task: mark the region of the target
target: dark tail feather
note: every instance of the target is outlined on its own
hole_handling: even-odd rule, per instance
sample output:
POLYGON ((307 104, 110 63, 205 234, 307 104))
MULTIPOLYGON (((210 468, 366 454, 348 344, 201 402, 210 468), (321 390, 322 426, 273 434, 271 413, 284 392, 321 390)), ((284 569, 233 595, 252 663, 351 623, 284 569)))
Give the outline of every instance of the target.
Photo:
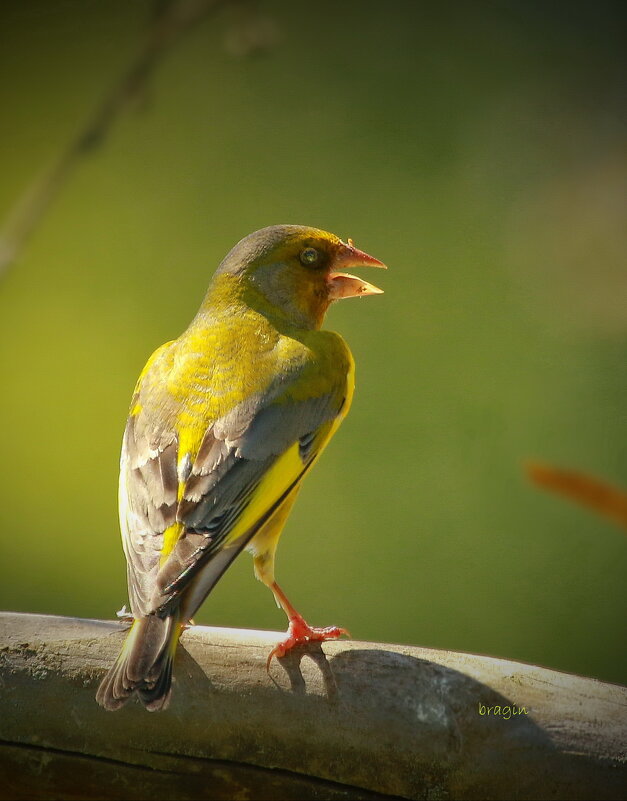
POLYGON ((172 665, 180 631, 178 610, 163 618, 156 615, 151 615, 136 619, 133 624, 118 658, 101 683, 96 695, 97 702, 107 710, 113 711, 121 708, 135 691, 148 711, 157 711, 167 708, 171 693, 172 665))

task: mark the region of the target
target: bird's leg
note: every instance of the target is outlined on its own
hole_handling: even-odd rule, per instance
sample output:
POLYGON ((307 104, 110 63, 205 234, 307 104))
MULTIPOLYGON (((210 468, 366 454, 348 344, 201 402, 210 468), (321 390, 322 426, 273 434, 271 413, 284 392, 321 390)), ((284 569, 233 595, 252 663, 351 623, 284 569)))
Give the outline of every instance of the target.
POLYGON ((278 605, 284 610, 288 618, 289 624, 285 639, 278 643, 269 654, 267 661, 268 670, 273 657, 281 658, 294 647, 312 641, 323 641, 329 639, 335 639, 343 635, 351 636, 346 629, 335 626, 321 628, 309 626, 304 619, 295 609, 289 601, 275 580, 270 586, 278 605))

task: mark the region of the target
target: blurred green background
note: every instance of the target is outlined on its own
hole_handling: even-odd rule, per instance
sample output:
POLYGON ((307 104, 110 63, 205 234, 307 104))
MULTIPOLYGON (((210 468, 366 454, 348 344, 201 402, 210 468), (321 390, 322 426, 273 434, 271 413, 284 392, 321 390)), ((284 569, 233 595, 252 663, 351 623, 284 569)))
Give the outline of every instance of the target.
MULTIPOLYGON (((529 486, 522 473, 523 460, 534 458, 581 469, 627 487, 627 290, 624 2, 299 2, 278 1, 224 9, 199 24, 169 52, 144 93, 116 122, 109 137, 80 163, 19 259, 0 282, 1 443, 0 524, 0 609, 110 618, 126 599, 125 570, 118 530, 116 502, 119 444, 136 375, 153 349, 181 332, 195 313, 214 268, 238 238, 269 223, 305 223, 331 230, 387 262, 383 297, 337 304, 326 323, 346 336, 359 369, 353 411, 307 483, 284 534, 278 556, 278 579, 311 623, 345 625, 355 637, 493 654, 617 681, 626 681, 625 634, 627 541, 620 530, 591 513, 529 486), (243 58, 237 51, 256 29, 275 43, 264 53, 243 58)), ((0 30, 1 214, 7 214, 26 186, 61 152, 134 57, 156 8, 144 0, 29 0, 2 6, 0 30)), ((284 629, 284 618, 243 554, 204 605, 197 621, 216 625, 284 629)))

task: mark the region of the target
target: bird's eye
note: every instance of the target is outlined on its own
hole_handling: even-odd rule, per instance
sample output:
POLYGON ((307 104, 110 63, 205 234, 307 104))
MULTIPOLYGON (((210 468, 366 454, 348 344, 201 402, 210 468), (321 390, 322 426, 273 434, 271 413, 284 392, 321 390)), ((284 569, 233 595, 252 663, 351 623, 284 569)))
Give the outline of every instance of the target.
POLYGON ((303 265, 308 266, 312 266, 318 261, 319 255, 318 251, 312 247, 308 247, 301 251, 300 256, 300 260, 303 265))

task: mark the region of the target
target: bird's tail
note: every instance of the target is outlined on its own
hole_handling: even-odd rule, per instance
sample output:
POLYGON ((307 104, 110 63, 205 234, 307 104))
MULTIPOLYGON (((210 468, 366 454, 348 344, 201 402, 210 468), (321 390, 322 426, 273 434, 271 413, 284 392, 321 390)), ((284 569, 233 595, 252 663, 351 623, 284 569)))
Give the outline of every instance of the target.
POLYGON ((172 669, 173 660, 181 630, 179 623, 179 612, 175 612, 165 617, 151 615, 135 619, 118 658, 101 683, 96 694, 96 701, 107 710, 113 711, 119 709, 136 692, 148 711, 157 711, 165 709, 168 705, 171 693, 172 669))

